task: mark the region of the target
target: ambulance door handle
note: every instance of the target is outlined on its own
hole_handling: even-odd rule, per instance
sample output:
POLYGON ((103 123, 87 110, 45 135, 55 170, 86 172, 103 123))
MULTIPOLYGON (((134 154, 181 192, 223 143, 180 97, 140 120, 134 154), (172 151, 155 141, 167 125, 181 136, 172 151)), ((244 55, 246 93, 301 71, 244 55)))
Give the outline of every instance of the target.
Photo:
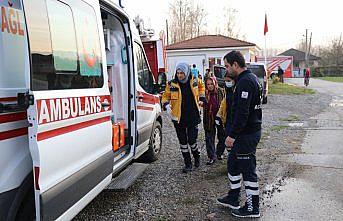
POLYGON ((138 95, 138 100, 141 101, 144 99, 144 95, 138 95))
POLYGON ((134 122, 134 110, 131 110, 130 117, 132 122, 133 120, 134 122))

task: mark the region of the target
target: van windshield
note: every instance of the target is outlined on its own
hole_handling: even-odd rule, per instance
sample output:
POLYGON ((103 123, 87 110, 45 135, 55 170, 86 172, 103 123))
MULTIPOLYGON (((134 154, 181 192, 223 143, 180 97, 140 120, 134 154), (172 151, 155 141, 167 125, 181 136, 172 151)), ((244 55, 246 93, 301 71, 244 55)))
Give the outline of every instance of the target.
POLYGON ((265 70, 263 65, 257 65, 249 64, 248 63, 247 68, 259 78, 264 78, 265 74, 266 76, 265 70))
POLYGON ((224 67, 216 66, 214 68, 214 74, 217 78, 221 78, 225 77, 226 73, 226 69, 224 67))

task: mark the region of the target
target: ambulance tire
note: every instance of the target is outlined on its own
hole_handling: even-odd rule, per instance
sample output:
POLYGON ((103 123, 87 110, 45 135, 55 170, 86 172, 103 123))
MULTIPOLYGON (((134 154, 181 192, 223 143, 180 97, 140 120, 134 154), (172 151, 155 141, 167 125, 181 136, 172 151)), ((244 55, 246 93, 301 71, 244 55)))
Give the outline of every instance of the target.
POLYGON ((153 162, 157 160, 159 156, 162 146, 162 130, 160 122, 156 121, 153 129, 149 144, 149 149, 142 155, 141 160, 144 162, 153 162))

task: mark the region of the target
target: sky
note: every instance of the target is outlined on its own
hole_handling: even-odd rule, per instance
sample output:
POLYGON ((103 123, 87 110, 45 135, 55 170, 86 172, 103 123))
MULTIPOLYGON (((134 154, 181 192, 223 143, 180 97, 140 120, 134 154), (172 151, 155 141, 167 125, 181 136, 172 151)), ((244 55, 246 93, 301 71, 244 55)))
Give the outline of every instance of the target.
MULTIPOLYGON (((263 33, 265 12, 267 14, 268 30, 266 42, 268 48, 287 49, 296 47, 301 41, 304 41, 306 29, 309 29, 308 33, 312 32, 312 45, 320 45, 327 44, 334 38, 338 38, 343 31, 343 1, 335 0, 318 1, 298 0, 241 0, 237 1, 231 0, 193 0, 195 4, 198 3, 202 4, 207 12, 207 16, 206 23, 209 30, 213 29, 213 24, 219 24, 224 17, 220 15, 224 7, 229 7, 237 10, 236 21, 240 34, 246 36, 246 41, 257 44, 260 48, 264 48, 265 40, 263 33)), ((157 34, 161 30, 165 29, 165 20, 168 18, 169 4, 175 0, 122 0, 123 4, 132 15, 139 15, 144 19, 145 23, 155 30, 157 34)))

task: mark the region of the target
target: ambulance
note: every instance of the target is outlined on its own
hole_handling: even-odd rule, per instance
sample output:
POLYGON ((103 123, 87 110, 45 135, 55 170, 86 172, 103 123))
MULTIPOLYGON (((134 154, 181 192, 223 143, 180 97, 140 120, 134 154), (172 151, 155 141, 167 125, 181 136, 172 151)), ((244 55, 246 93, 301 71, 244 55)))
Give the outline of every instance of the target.
POLYGON ((152 162, 158 158, 162 145, 162 119, 157 88, 150 70, 138 32, 133 21, 123 8, 121 1, 103 0, 0 0, 0 196, 0 220, 70 220, 104 189, 112 185, 114 180, 132 166, 136 159, 152 162))

